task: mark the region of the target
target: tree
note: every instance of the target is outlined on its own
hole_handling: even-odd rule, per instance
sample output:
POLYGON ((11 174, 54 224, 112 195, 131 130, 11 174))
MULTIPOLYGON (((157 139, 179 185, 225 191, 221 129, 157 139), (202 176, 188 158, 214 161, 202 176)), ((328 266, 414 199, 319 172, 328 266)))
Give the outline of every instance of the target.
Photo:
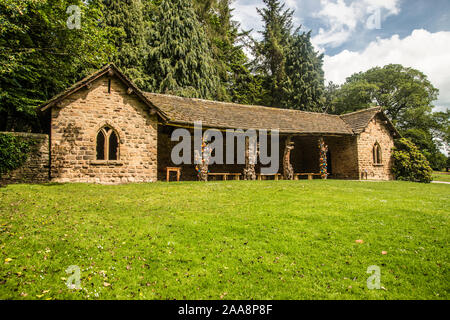
POLYGON ((252 67, 247 56, 244 51, 244 47, 247 46, 247 40, 250 39, 249 31, 241 31, 239 23, 233 20, 231 4, 233 0, 194 0, 197 15, 202 24, 204 24, 209 41, 211 45, 211 50, 220 81, 220 85, 218 86, 216 100, 223 101, 247 104, 262 104, 261 97, 264 93, 262 86, 262 82, 263 78, 252 73, 252 67))
POLYGON ((422 129, 412 128, 414 129, 409 129, 404 132, 403 136, 414 142, 414 143, 429 161, 430 165, 433 169, 439 171, 446 166, 445 165, 447 157, 439 151, 439 145, 434 138, 430 130, 427 131, 422 129))
POLYGON ((110 27, 109 40, 112 46, 114 46, 117 50, 114 55, 110 58, 110 62, 114 62, 138 87, 145 88, 151 76, 146 74, 144 66, 147 55, 148 47, 146 43, 148 38, 148 28, 147 23, 144 19, 144 6, 141 0, 95 0, 102 3, 105 24, 110 27))
POLYGON ((321 110, 325 113, 335 113, 335 102, 337 99, 340 88, 340 86, 331 81, 325 86, 324 91, 324 104, 321 110))
POLYGON ((315 51, 311 41, 311 32, 299 33, 292 36, 289 43, 288 50, 286 50, 286 79, 283 87, 285 94, 281 97, 280 105, 284 108, 318 112, 322 110, 325 101, 324 94, 324 73, 322 68, 323 62, 323 54, 319 54, 315 51))
POLYGON ((396 64, 391 64, 383 67, 376 67, 364 72, 357 73, 347 78, 346 83, 342 85, 336 108, 336 112, 348 112, 366 108, 372 106, 381 106, 389 117, 399 129, 403 129, 423 127, 425 129, 429 128, 431 123, 431 114, 433 107, 433 101, 437 99, 438 91, 431 83, 425 74, 415 69, 396 64))
POLYGON ((256 9, 264 22, 264 29, 260 32, 263 37, 262 41, 255 43, 254 52, 256 58, 256 62, 258 66, 257 71, 262 73, 266 79, 265 86, 268 94, 265 99, 265 104, 269 106, 279 107, 285 91, 283 87, 287 83, 286 64, 286 51, 292 34, 293 24, 292 22, 293 10, 289 9, 285 9, 285 3, 281 4, 279 0, 262 0, 266 7, 256 9))
POLYGON ((352 112, 370 107, 370 106, 374 106, 377 104, 372 102, 373 100, 372 96, 374 91, 378 90, 378 87, 374 84, 369 83, 365 79, 360 81, 350 82, 344 84, 338 88, 334 87, 333 97, 328 96, 327 99, 330 103, 327 107, 330 113, 337 114, 342 114, 352 112))
POLYGON ((210 45, 203 26, 199 22, 193 8, 192 1, 188 0, 163 0, 158 7, 149 42, 150 46, 148 62, 146 68, 148 74, 152 74, 153 78, 149 85, 149 89, 156 92, 167 93, 188 97, 207 98, 215 98, 217 94, 217 89, 219 82, 217 71, 210 49, 210 45))
POLYGON ((314 50, 311 40, 311 32, 300 32, 300 26, 294 30, 292 18, 294 11, 290 9, 285 9, 285 4, 277 0, 263 0, 265 7, 258 10, 264 24, 264 28, 261 32, 263 39, 255 43, 254 50, 256 68, 254 70, 264 78, 263 86, 265 90, 261 93, 266 95, 261 99, 264 105, 275 107, 312 111, 322 111, 324 103, 324 73, 322 68, 323 62, 323 56, 314 50))
POLYGON ((432 131, 433 135, 437 141, 439 146, 443 148, 450 153, 450 109, 448 109, 444 112, 437 112, 433 113, 433 118, 434 124, 432 127, 432 131))
POLYGON ((114 49, 107 44, 106 36, 108 29, 98 27, 102 20, 102 15, 99 7, 94 5, 90 6, 79 0, 45 0, 41 1, 34 0, 0 1, 0 85, 2 89, 0 93, 0 130, 33 131, 40 131, 40 126, 36 116, 36 107, 78 80, 93 70, 98 68, 105 64, 114 49), (66 23, 69 17, 65 10, 71 5, 77 5, 81 10, 81 29, 69 29, 66 23))

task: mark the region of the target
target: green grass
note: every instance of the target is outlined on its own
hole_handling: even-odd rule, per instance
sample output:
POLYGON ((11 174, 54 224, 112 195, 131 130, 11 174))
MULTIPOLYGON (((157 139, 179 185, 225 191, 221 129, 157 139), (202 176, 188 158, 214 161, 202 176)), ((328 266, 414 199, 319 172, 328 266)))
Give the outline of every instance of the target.
POLYGON ((450 174, 443 172, 436 172, 436 170, 433 174, 433 180, 436 181, 450 182, 450 174))
POLYGON ((449 299, 450 186, 446 185, 394 182, 316 181, 264 181, 250 182, 238 181, 199 183, 194 182, 142 184, 107 186, 80 184, 50 185, 13 185, 0 189, 0 299, 277 299, 449 299), (81 267, 81 290, 70 290, 64 285, 68 276, 65 271, 71 264, 81 267), (369 290, 366 285, 370 265, 381 267, 381 290, 369 290), (355 243, 360 238, 364 243, 355 243))

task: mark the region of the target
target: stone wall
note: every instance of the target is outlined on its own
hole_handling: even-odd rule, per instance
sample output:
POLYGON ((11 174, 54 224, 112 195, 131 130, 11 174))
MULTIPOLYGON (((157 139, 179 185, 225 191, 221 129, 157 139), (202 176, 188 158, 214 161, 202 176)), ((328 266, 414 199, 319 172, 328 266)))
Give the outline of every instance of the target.
POLYGON ((127 89, 120 80, 115 77, 109 77, 105 75, 92 83, 90 89, 82 88, 51 109, 51 177, 54 182, 84 182, 110 184, 136 182, 152 182, 157 180, 157 115, 151 116, 146 105, 142 103, 136 95, 127 93, 127 89), (96 160, 96 138, 99 130, 106 125, 114 129, 119 137, 119 159, 114 161, 106 161, 96 160))
POLYGON ((376 116, 369 124, 365 130, 365 131, 360 134, 357 139, 358 157, 358 165, 361 179, 364 172, 367 173, 367 178, 375 180, 391 180, 394 178, 392 172, 392 149, 394 146, 394 140, 393 136, 390 132, 388 126, 380 116, 376 116), (373 157, 373 148, 376 142, 380 145, 382 152, 382 164, 374 164, 373 157))
POLYGON ((357 137, 352 136, 344 136, 340 137, 325 137, 325 142, 328 146, 331 159, 331 178, 342 179, 359 179, 358 168, 357 137))
POLYGON ((1 184, 18 183, 44 183, 49 181, 49 136, 45 134, 17 133, 12 132, 8 133, 35 142, 35 144, 32 148, 32 150, 23 166, 2 176, 0 180, 1 184))

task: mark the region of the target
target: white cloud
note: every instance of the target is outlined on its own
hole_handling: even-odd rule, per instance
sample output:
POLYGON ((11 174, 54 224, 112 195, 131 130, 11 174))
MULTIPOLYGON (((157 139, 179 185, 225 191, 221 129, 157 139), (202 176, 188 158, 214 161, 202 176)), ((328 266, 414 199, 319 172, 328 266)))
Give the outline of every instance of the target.
POLYGON ((242 4, 238 2, 233 2, 232 7, 234 8, 233 15, 233 19, 237 20, 241 25, 244 30, 254 29, 255 30, 260 30, 262 25, 261 19, 257 12, 257 6, 254 4, 242 4))
MULTIPOLYGON (((256 31, 261 31, 263 28, 263 24, 262 20, 257 11, 257 8, 264 8, 263 0, 252 0, 248 1, 238 0, 231 3, 231 7, 234 8, 233 14, 233 19, 239 22, 243 30, 248 30, 253 29, 253 33, 252 35, 258 39, 261 35, 256 31)), ((299 8, 299 0, 285 0, 286 8, 293 9, 297 11, 299 8)), ((295 15, 292 19, 296 27, 302 24, 302 20, 299 16, 295 15)))
POLYGON ((346 78, 356 72, 365 71, 376 66, 383 66, 391 63, 398 64, 417 69, 425 73, 434 86, 440 90, 439 100, 435 103, 442 110, 450 107, 450 78, 449 74, 450 66, 450 32, 443 32, 431 33, 423 29, 413 30, 410 36, 403 39, 396 35, 386 39, 378 39, 372 42, 361 52, 356 52, 345 50, 334 56, 325 56, 324 61, 324 65, 325 77, 327 81, 332 81, 339 84, 345 82, 346 78))
POLYGON ((298 0, 285 0, 285 4, 289 7, 293 9, 298 9, 298 0))
POLYGON ((328 29, 320 28, 318 33, 312 40, 313 44, 322 51, 325 46, 336 47, 346 42, 357 29, 358 26, 366 27, 369 19, 373 18, 374 14, 378 14, 380 21, 385 20, 388 16, 400 13, 399 0, 360 0, 354 1, 348 4, 343 0, 321 0, 321 10, 313 15, 313 16, 322 20, 328 27, 328 29))

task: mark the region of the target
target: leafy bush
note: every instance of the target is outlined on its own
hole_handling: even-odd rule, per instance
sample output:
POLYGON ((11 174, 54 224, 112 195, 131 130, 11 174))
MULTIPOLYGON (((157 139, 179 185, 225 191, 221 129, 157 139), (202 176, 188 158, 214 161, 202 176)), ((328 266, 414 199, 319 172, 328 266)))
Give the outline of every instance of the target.
POLYGON ((411 141, 405 138, 402 138, 396 141, 393 153, 394 164, 393 165, 393 172, 397 180, 403 180, 408 181, 430 183, 432 180, 432 175, 433 171, 427 159, 411 141))
POLYGON ((0 176, 8 172, 16 169, 23 165, 25 161, 26 161, 31 150, 31 148, 34 143, 21 137, 18 137, 11 134, 5 133, 0 133, 0 176))

